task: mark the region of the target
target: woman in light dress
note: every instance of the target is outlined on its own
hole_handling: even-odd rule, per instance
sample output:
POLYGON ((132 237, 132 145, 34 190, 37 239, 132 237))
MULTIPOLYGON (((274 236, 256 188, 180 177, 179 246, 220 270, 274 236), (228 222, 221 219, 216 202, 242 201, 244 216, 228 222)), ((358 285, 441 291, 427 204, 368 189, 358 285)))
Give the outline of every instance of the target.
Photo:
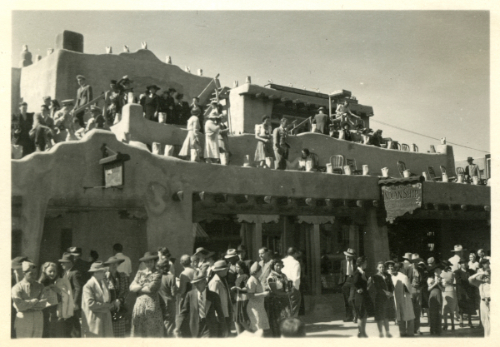
POLYGON ((454 316, 458 309, 456 293, 454 284, 455 282, 455 276, 451 269, 451 263, 445 261, 445 271, 442 272, 441 275, 442 284, 444 288, 443 293, 443 308, 442 312, 444 323, 443 330, 447 330, 448 326, 447 318, 449 313, 451 322, 451 330, 455 330, 454 321, 454 316))
POLYGON ((219 134, 220 126, 216 123, 218 123, 219 116, 217 111, 214 107, 214 110, 210 114, 205 124, 205 139, 204 154, 204 158, 207 163, 214 163, 218 162, 220 158, 219 141, 219 134))
POLYGON ((271 168, 273 163, 274 153, 273 155, 272 138, 272 128, 270 124, 270 117, 266 115, 262 116, 262 123, 255 126, 255 137, 258 141, 255 153, 254 161, 259 164, 260 167, 264 167, 271 168))
POLYGON ((241 291, 246 291, 246 295, 248 299, 247 312, 249 319, 250 319, 249 330, 253 332, 266 330, 270 328, 268 318, 264 306, 264 298, 270 295, 270 291, 265 291, 259 279, 262 273, 262 269, 258 262, 255 262, 250 268, 250 276, 247 281, 245 288, 241 291))
POLYGON ((188 157, 192 161, 198 161, 201 156, 201 148, 202 150, 201 141, 201 137, 202 135, 200 131, 201 128, 199 118, 201 111, 199 107, 193 107, 191 110, 191 117, 188 119, 187 126, 188 133, 179 154, 180 157, 188 157), (191 154, 194 150, 196 155, 191 154))

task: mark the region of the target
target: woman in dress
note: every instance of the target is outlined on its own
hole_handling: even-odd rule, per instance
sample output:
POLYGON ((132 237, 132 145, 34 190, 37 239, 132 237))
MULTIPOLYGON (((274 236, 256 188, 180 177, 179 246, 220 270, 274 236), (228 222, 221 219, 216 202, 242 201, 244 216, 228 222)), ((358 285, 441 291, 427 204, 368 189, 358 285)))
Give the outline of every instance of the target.
POLYGON ((118 123, 121 119, 122 108, 124 105, 124 96, 123 87, 114 80, 110 80, 110 90, 105 93, 106 117, 107 122, 108 126, 118 123))
POLYGON ((393 294, 394 288, 391 277, 386 271, 384 262, 379 262, 377 265, 377 273, 370 278, 368 285, 369 290, 372 286, 375 290, 374 307, 374 314, 379 332, 379 336, 383 338, 383 327, 385 327, 386 337, 392 337, 389 331, 389 321, 395 319, 394 304, 393 294))
POLYGON ((219 116, 215 108, 210 114, 205 124, 205 139, 204 154, 204 158, 207 163, 214 163, 220 160, 219 142, 219 133, 220 127, 217 123, 219 116))
POLYGON ((356 264, 357 268, 354 272, 353 277, 353 285, 352 289, 355 294, 351 296, 354 298, 354 306, 357 318, 358 318, 358 337, 368 337, 366 333, 366 323, 368 316, 373 316, 373 308, 370 296, 368 290, 368 280, 364 271, 367 266, 367 262, 366 257, 362 256, 356 259, 356 264))
POLYGON ((273 259, 270 266, 271 271, 266 281, 271 293, 270 295, 270 299, 269 321, 272 333, 274 337, 280 337, 280 324, 281 320, 286 318, 291 317, 291 301, 290 303, 291 286, 286 275, 282 273, 282 269, 284 266, 282 259, 273 259))
POLYGON ((472 315, 476 313, 476 288, 467 280, 476 273, 474 271, 467 268, 467 262, 464 258, 459 261, 460 268, 454 272, 454 274, 456 281, 456 288, 458 301, 458 305, 460 320, 460 327, 464 327, 463 321, 463 317, 466 313, 468 317, 468 323, 470 328, 474 328, 472 321, 472 315))
POLYGON ((475 253, 473 252, 472 251, 469 255, 469 258, 468 269, 474 271, 472 272, 476 273, 480 266, 475 253))
POLYGON ((247 311, 250 321, 248 330, 252 332, 262 331, 269 329, 270 327, 267 314, 264 305, 264 298, 270 295, 270 291, 264 291, 263 285, 260 283, 259 278, 262 273, 262 269, 258 262, 255 262, 250 268, 250 276, 246 284, 246 292, 248 299, 247 311))
POLYGON ((92 276, 83 287, 82 304, 82 336, 87 338, 92 337, 113 337, 113 329, 111 311, 115 305, 111 302, 111 298, 105 277, 107 269, 101 261, 98 261, 93 263, 88 271, 92 276))
POLYGON ((443 301, 442 296, 442 292, 443 288, 441 284, 441 280, 440 276, 442 271, 441 264, 436 264, 429 269, 429 273, 431 274, 427 280, 429 295, 428 305, 429 307, 428 315, 428 319, 430 327, 430 335, 441 335, 441 319, 442 303, 443 301))
POLYGON ((273 153, 272 140, 272 128, 270 124, 270 117, 265 114, 262 118, 262 123, 255 126, 255 137, 258 141, 257 142, 257 147, 255 153, 254 161, 259 164, 260 167, 272 168, 273 159, 274 157, 273 153))
POLYGON ((127 309, 125 305, 125 301, 129 291, 129 280, 126 274, 117 270, 119 265, 126 260, 112 256, 104 263, 109 269, 105 277, 110 295, 111 302, 114 306, 111 311, 112 315, 113 331, 114 337, 125 337, 127 319, 126 317, 127 309))
POLYGON ((237 333, 240 334, 245 330, 249 330, 250 323, 250 319, 247 312, 248 301, 247 290, 246 288, 249 277, 249 271, 248 266, 241 260, 236 263, 235 268, 236 266, 237 277, 235 282, 235 286, 230 289, 236 293, 236 303, 235 322, 237 333))
POLYGON ((147 86, 147 94, 141 100, 141 104, 143 107, 144 117, 148 120, 158 122, 158 115, 160 104, 159 96, 155 93, 162 88, 155 85, 147 86))
POLYGON ((180 157, 188 157, 192 161, 198 160, 201 156, 201 148, 202 150, 201 142, 201 138, 202 134, 200 132, 201 127, 200 126, 199 116, 201 112, 200 108, 194 106, 191 110, 191 117, 188 119, 187 126, 188 133, 179 154, 180 157), (196 156, 194 156, 190 153, 194 150, 196 151, 196 156))
POLYGON ((230 161, 231 151, 230 153, 228 136, 229 130, 227 125, 227 117, 225 114, 221 114, 219 121, 219 127, 220 125, 219 134, 219 149, 221 161, 221 165, 228 165, 230 161))
POLYGON ((162 275, 156 268, 156 263, 158 256, 158 252, 146 252, 144 256, 138 260, 145 263, 146 269, 138 271, 133 282, 130 284, 130 291, 137 293, 137 298, 133 309, 132 318, 132 326, 131 337, 162 337, 164 328, 158 292, 160 288, 162 275))
POLYGON ((455 330, 454 319, 454 315, 457 310, 457 301, 455 288, 454 284, 455 282, 455 278, 454 274, 451 270, 451 264, 446 260, 444 265, 445 269, 441 274, 441 279, 443 287, 443 306, 442 313, 444 320, 443 330, 447 330, 448 326, 447 318, 449 313, 451 322, 451 330, 455 330))
POLYGON ((43 296, 51 305, 42 310, 43 316, 43 331, 42 338, 50 338, 65 337, 65 326, 64 319, 58 316, 58 304, 62 302, 62 291, 56 284, 59 277, 57 271, 57 265, 52 262, 47 262, 42 265, 41 271, 42 271, 39 281, 44 287, 43 296))

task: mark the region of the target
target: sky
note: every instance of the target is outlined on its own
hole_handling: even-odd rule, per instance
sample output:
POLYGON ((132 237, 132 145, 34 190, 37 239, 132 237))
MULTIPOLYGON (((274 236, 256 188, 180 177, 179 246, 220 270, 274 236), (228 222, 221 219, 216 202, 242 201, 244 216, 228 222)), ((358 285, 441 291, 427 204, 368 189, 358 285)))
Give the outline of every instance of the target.
POLYGON ((329 93, 342 88, 351 91, 361 104, 373 106, 375 115, 371 120, 371 129, 384 129, 384 135, 404 143, 417 144, 421 152, 426 152, 431 144, 436 145, 440 142, 376 122, 378 121, 435 138, 446 137, 448 142, 479 149, 480 151, 453 145, 456 160, 464 160, 467 156, 482 157, 490 148, 490 16, 487 11, 43 11, 12 11, 12 66, 19 66, 19 55, 23 44, 27 44, 33 55, 46 55, 46 49, 55 47, 55 36, 66 29, 84 34, 84 53, 104 55, 106 46, 112 46, 114 54, 121 53, 125 44, 133 51, 139 50, 142 41, 146 41, 150 50, 163 62, 168 54, 175 65, 182 67, 189 66, 193 74, 201 67, 205 76, 214 76, 219 73, 221 84, 231 87, 236 79, 242 85, 248 75, 254 84, 263 85, 271 80, 275 83, 329 93))

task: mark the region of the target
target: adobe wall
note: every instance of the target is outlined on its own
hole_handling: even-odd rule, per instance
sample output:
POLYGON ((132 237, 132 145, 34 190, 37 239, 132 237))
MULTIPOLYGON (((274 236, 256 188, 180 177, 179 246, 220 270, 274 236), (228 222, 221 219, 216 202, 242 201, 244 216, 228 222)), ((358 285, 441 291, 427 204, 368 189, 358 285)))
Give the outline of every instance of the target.
POLYGON ((20 86, 21 72, 21 68, 11 68, 11 114, 15 114, 18 112, 20 99, 20 86))
POLYGON ((142 49, 132 53, 108 54, 97 55, 80 53, 67 50, 57 50, 52 54, 43 58, 35 64, 22 68, 21 85, 21 96, 29 105, 29 111, 33 111, 32 107, 40 104, 43 96, 48 95, 60 101, 66 99, 75 99, 78 87, 76 75, 84 75, 93 89, 94 97, 109 89, 110 79, 119 80, 122 76, 127 75, 133 80, 134 91, 137 97, 144 92, 147 85, 155 84, 162 88, 159 94, 171 86, 184 95, 184 100, 190 102, 192 97, 199 95, 212 80, 212 78, 199 76, 188 73, 174 65, 163 63, 149 50, 142 49))

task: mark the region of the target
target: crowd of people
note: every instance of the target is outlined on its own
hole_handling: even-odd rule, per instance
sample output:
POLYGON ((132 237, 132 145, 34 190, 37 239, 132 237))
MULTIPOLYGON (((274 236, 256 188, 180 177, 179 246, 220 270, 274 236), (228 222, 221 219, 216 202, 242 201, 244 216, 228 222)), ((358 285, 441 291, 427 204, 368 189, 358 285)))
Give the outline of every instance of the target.
POLYGON ((157 252, 147 252, 139 259, 140 267, 132 279, 132 261, 125 255, 121 244, 114 244, 113 255, 103 262, 95 254, 91 261, 82 260, 82 248, 70 247, 57 262, 46 262, 40 268, 41 275, 37 279, 38 267, 27 257, 19 256, 12 260, 12 336, 17 338, 40 337, 50 338, 59 337, 228 337, 234 328, 238 336, 305 337, 304 324, 297 318, 301 301, 299 289, 301 269, 298 259, 300 252, 291 246, 285 258, 275 257, 271 251, 264 247, 259 250, 259 261, 249 260, 245 245, 229 250, 217 260, 215 254, 200 246, 193 255, 184 255, 179 259, 183 270, 176 276, 170 252, 166 247, 159 248, 157 252), (133 292, 136 296, 133 307, 127 307, 127 298, 133 292))
POLYGON ((402 262, 390 260, 377 262, 377 274, 368 278, 365 272, 368 265, 365 257, 357 257, 354 249, 349 249, 344 253, 346 257, 341 264, 341 274, 339 283, 342 287, 346 315, 344 322, 355 321, 358 325, 358 337, 368 337, 366 333, 366 317, 375 317, 380 337, 392 337, 389 327, 389 322, 394 321, 398 324, 401 337, 411 337, 421 335, 421 316, 427 314, 431 336, 438 336, 451 325, 451 330, 455 330, 455 318, 459 321, 460 327, 464 327, 464 315, 468 320, 468 326, 473 329, 472 317, 479 309, 481 325, 484 327, 485 337, 490 335, 490 291, 491 277, 490 258, 481 250, 476 253, 470 251, 469 258, 465 258, 465 249, 460 245, 456 245, 453 250, 455 255, 448 260, 436 261, 435 257, 428 258, 427 263, 416 253, 406 253, 402 258, 402 262))

